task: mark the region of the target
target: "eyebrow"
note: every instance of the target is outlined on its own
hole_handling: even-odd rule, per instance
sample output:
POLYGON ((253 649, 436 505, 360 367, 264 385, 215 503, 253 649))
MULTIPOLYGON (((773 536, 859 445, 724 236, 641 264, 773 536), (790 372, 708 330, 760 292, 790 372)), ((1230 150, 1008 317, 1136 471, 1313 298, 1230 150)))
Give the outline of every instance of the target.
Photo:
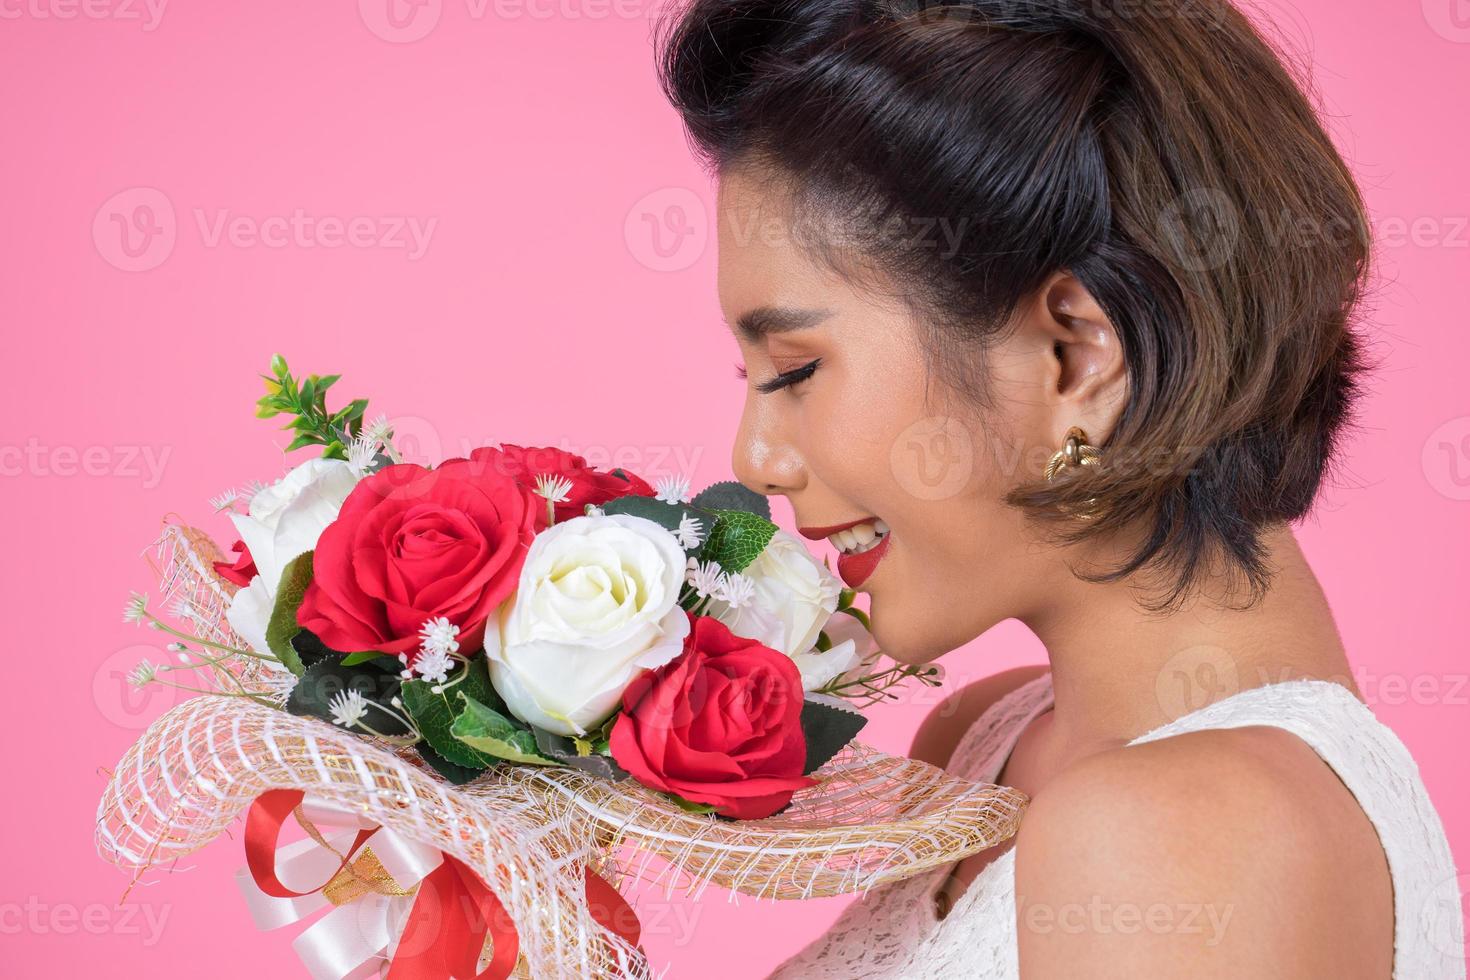
POLYGON ((812 327, 832 316, 834 312, 828 309, 811 309, 784 307, 761 306, 748 311, 737 318, 736 329, 749 342, 757 342, 767 335, 792 331, 812 327))

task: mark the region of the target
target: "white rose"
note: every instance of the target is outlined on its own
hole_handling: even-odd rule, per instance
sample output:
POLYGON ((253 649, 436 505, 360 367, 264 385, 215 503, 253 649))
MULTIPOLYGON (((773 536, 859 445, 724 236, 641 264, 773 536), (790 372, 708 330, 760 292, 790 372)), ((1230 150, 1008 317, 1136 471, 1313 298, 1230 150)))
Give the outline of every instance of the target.
POLYGON ((226 615, 231 626, 255 651, 269 652, 265 636, 283 569, 296 557, 315 548, 321 533, 337 516, 344 501, 359 479, 346 461, 318 457, 301 464, 277 482, 253 495, 248 515, 234 514, 230 516, 256 567, 259 575, 236 593, 226 615))
POLYGON ((857 618, 845 612, 836 612, 823 628, 832 644, 826 652, 819 651, 814 647, 793 657, 801 675, 804 691, 815 691, 844 676, 857 677, 870 665, 877 652, 875 642, 869 632, 857 618))
POLYGON ((519 577, 517 590, 487 629, 485 643, 492 683, 517 718, 560 735, 585 735, 616 711, 627 685, 640 671, 665 665, 680 653, 689 629, 688 617, 677 601, 684 582, 685 554, 673 534, 655 522, 630 515, 581 516, 557 523, 534 538, 519 577))
POLYGON ((713 600, 708 611, 740 636, 752 639, 793 657, 808 651, 815 645, 818 634, 836 609, 842 583, 793 535, 779 528, 766 548, 741 574, 753 580, 754 592, 749 602, 735 608, 721 600, 713 600))

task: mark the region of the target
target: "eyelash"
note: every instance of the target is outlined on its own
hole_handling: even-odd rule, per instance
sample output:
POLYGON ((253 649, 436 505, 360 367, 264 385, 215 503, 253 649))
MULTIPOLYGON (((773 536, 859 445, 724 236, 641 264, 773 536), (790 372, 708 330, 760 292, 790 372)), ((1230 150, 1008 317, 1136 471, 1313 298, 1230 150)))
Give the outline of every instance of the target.
MULTIPOLYGON (((820 357, 804 365, 790 371, 784 372, 767 381, 757 384, 756 388, 763 393, 769 394, 809 379, 815 372, 821 361, 820 357)), ((748 375, 746 368, 742 365, 736 365, 737 376, 742 379, 746 379, 748 375)))

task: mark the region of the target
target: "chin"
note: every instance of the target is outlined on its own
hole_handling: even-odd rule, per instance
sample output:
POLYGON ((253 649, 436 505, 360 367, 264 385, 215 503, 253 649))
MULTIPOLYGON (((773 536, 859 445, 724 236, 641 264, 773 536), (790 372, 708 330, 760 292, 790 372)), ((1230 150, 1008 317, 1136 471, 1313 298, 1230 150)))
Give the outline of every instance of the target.
POLYGON ((869 605, 872 635, 880 651, 898 663, 910 665, 926 664, 968 643, 997 623, 1000 619, 965 623, 957 621, 952 607, 938 607, 931 602, 910 603, 885 601, 872 594, 869 605))
POLYGON ((898 663, 910 665, 926 664, 949 650, 930 636, 933 620, 926 617, 904 614, 900 609, 894 609, 874 596, 870 600, 869 610, 873 637, 880 651, 898 663))

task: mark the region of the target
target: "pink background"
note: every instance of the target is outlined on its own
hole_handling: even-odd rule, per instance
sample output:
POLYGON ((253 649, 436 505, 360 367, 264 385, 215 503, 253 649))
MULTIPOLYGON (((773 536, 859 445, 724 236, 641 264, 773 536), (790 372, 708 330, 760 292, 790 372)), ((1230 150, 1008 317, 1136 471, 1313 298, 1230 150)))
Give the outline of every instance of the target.
MULTIPOLYGON (((156 637, 119 621, 127 590, 154 588, 140 553, 169 511, 224 534, 206 499, 231 486, 281 473, 284 438, 250 411, 268 355, 279 349, 299 371, 341 372, 340 397, 363 395, 395 418, 419 457, 436 458, 500 439, 565 446, 655 475, 685 470, 700 484, 724 477, 743 390, 716 303, 708 214, 713 197, 654 81, 646 4, 612 0, 431 0, 395 27, 382 0, 168 4, 157 20, 139 0, 17 0, 0 4, 4 217, 0 240, 6 379, 3 391, 4 597, 12 634, 0 888, 0 954, 7 976, 199 976, 298 975, 287 933, 255 933, 230 877, 241 858, 238 841, 224 839, 137 886, 118 909, 127 876, 96 858, 91 835, 104 772, 172 698, 140 695, 121 682, 156 637)), ((1470 15, 1463 0, 1304 0, 1262 8, 1313 62, 1340 145, 1361 179, 1382 238, 1372 337, 1381 360, 1340 483, 1302 532, 1375 711, 1410 745, 1447 825, 1460 867, 1470 868, 1470 799, 1463 754, 1470 728, 1464 617, 1470 520, 1470 341, 1464 306, 1470 248, 1464 175, 1470 107, 1470 15)), ((679 976, 757 977, 825 927, 843 902, 731 905, 715 890, 695 904, 640 896, 652 958, 679 976)), ((969 677, 1042 657, 1036 641, 1010 623, 947 658, 952 677, 969 677)), ((921 694, 874 714, 867 739, 899 753, 934 697, 921 694)))

